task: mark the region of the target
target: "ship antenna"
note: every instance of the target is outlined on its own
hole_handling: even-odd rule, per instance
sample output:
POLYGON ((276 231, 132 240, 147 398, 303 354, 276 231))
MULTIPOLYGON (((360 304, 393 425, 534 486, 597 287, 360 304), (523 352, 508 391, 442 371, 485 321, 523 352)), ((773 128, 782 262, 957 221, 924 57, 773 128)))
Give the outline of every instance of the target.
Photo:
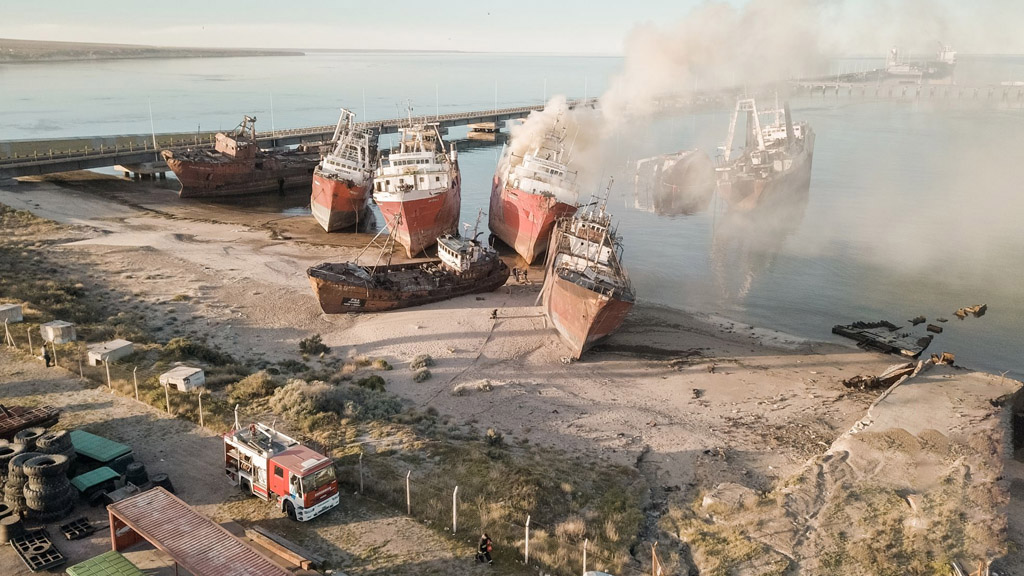
POLYGON ((569 149, 565 163, 567 165, 571 162, 572 154, 574 147, 580 128, 579 123, 577 123, 576 130, 572 141, 570 145, 569 149))
POLYGON ((473 230, 473 234, 472 239, 475 243, 477 241, 477 237, 479 233, 478 231, 480 222, 482 218, 483 212, 482 208, 479 209, 477 218, 473 230))

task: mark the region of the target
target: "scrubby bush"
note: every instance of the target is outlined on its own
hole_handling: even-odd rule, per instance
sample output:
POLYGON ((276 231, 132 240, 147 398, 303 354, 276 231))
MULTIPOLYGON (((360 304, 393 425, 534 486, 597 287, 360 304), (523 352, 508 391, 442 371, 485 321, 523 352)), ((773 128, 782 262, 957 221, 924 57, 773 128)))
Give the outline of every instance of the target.
POLYGON ((383 378, 377 375, 372 375, 367 377, 356 380, 355 383, 357 386, 371 390, 380 391, 384 391, 385 389, 386 383, 383 378))
POLYGON ((233 357, 201 342, 195 342, 186 338, 179 337, 171 340, 163 346, 161 353, 161 359, 165 361, 181 361, 192 359, 203 361, 215 365, 222 365, 237 364, 233 357))
POLYGON ((384 358, 379 358, 374 360, 372 365, 375 370, 389 371, 393 368, 384 358))
POLYGON ((278 365, 285 371, 293 374, 297 374, 309 371, 309 366, 302 362, 296 360, 288 359, 278 362, 278 365))
POLYGON ((498 431, 493 428, 488 428, 485 435, 485 439, 488 445, 494 447, 501 447, 504 443, 504 437, 502 433, 498 431))
POLYGON ((322 413, 331 413, 344 417, 358 419, 382 419, 401 412, 401 402, 395 397, 383 391, 347 384, 336 386, 317 381, 311 383, 293 378, 283 387, 276 390, 271 400, 271 405, 275 412, 290 419, 298 425, 308 431, 312 430, 318 418, 323 418, 322 413))
POLYGON ((320 334, 316 334, 300 341, 299 346, 300 352, 305 355, 318 355, 330 353, 330 348, 322 342, 321 336, 320 334))
POLYGON ((227 391, 227 396, 230 403, 235 404, 243 403, 268 396, 274 393, 278 384, 267 371, 260 371, 228 386, 227 391))
POLYGON ((432 376, 431 372, 426 368, 422 368, 414 373, 413 378, 414 382, 420 383, 425 381, 431 378, 432 376))
POLYGON ((429 354, 422 354, 416 356, 410 363, 410 370, 417 370, 434 365, 434 362, 432 358, 429 354))

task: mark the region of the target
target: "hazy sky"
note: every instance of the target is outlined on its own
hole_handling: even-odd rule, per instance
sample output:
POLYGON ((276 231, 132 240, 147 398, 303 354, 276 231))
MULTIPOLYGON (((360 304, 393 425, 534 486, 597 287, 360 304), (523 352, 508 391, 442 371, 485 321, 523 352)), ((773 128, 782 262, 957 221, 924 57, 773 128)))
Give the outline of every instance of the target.
MULTIPOLYGON (((653 21, 679 20, 702 0, 644 0, 640 2, 565 0, 521 0, 497 2, 478 0, 408 1, 251 0, 247 1, 176 0, 172 2, 142 3, 137 1, 107 0, 101 3, 76 0, 4 0, 0 37, 26 39, 213 47, 422 49, 519 52, 558 52, 619 54, 628 31, 636 24, 653 21)), ((729 0, 742 5, 745 0, 729 0)))

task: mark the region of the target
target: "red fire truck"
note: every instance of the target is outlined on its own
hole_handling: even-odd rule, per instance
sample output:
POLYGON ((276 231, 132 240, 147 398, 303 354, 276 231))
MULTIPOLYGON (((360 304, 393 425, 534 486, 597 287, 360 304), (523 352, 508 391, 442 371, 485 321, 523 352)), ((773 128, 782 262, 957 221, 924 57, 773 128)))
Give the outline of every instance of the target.
POLYGON ((246 428, 238 427, 236 418, 236 428, 224 436, 225 471, 233 485, 239 485, 242 489, 268 501, 275 499, 281 510, 293 519, 307 522, 339 504, 340 498, 333 460, 264 424, 255 423, 246 428))

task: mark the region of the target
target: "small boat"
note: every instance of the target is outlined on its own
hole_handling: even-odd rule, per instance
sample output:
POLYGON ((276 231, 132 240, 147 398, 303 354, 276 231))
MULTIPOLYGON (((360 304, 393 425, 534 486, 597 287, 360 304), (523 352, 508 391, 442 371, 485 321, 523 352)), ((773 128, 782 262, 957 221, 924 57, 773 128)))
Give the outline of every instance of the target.
POLYGON ((315 169, 320 160, 319 149, 309 150, 302 146, 295 149, 275 150, 263 150, 258 147, 255 129, 256 117, 244 116, 243 120, 231 134, 216 133, 214 150, 200 148, 177 152, 165 149, 160 154, 181 183, 180 198, 235 196, 271 192, 282 193, 288 188, 309 186, 315 169))
MULTIPOLYGON (((328 314, 352 312, 377 312, 421 305, 469 294, 493 291, 504 285, 510 273, 508 266, 501 260, 495 250, 477 240, 479 233, 474 229, 472 237, 466 238, 447 235, 437 238, 438 258, 401 264, 361 265, 356 261, 337 263, 323 263, 308 269, 307 274, 323 311, 328 314)), ((389 252, 388 244, 395 243, 390 235, 381 253, 389 252)), ((399 225, 395 221, 388 226, 399 225)))
POLYGON ((702 212, 708 208, 715 189, 715 169, 711 158, 705 153, 699 150, 688 150, 670 154, 666 154, 643 159, 636 162, 634 189, 635 208, 665 216, 690 215, 702 212))
POLYGON ((399 149, 382 159, 375 173, 373 197, 386 222, 392 223, 390 233, 406 250, 407 255, 410 259, 436 242, 438 237, 457 233, 461 202, 461 181, 456 152, 453 145, 450 153, 446 150, 438 129, 438 124, 412 125, 410 119, 410 126, 399 130, 402 136, 399 149))
POLYGON ((371 133, 355 128, 354 113, 343 108, 337 126, 331 141, 334 145, 333 149, 325 155, 314 172, 312 182, 311 208, 314 218, 328 232, 332 232, 356 226, 366 219, 373 178, 376 146, 376 139, 371 133))
POLYGON ((577 210, 578 188, 576 182, 576 173, 569 170, 562 136, 551 129, 533 151, 518 159, 512 152, 512 147, 506 148, 493 180, 490 201, 489 228, 495 236, 514 249, 529 265, 547 248, 551 232, 558 218, 570 216, 577 210))
POLYGON ((615 229, 611 225, 611 217, 606 211, 610 182, 604 198, 590 204, 571 217, 559 219, 554 228, 549 244, 545 278, 540 297, 546 314, 572 351, 572 357, 577 359, 589 348, 618 329, 633 306, 635 294, 621 260, 623 247, 615 229))
POLYGON ((717 168, 717 191, 732 210, 748 212, 766 204, 778 204, 790 202, 795 197, 806 196, 809 190, 815 138, 813 130, 805 123, 793 124, 788 104, 782 109, 758 112, 754 99, 740 99, 731 118, 728 138, 717 168), (730 159, 739 112, 747 112, 746 145, 739 157, 730 159), (774 114, 774 121, 765 125, 761 124, 761 115, 774 114))

